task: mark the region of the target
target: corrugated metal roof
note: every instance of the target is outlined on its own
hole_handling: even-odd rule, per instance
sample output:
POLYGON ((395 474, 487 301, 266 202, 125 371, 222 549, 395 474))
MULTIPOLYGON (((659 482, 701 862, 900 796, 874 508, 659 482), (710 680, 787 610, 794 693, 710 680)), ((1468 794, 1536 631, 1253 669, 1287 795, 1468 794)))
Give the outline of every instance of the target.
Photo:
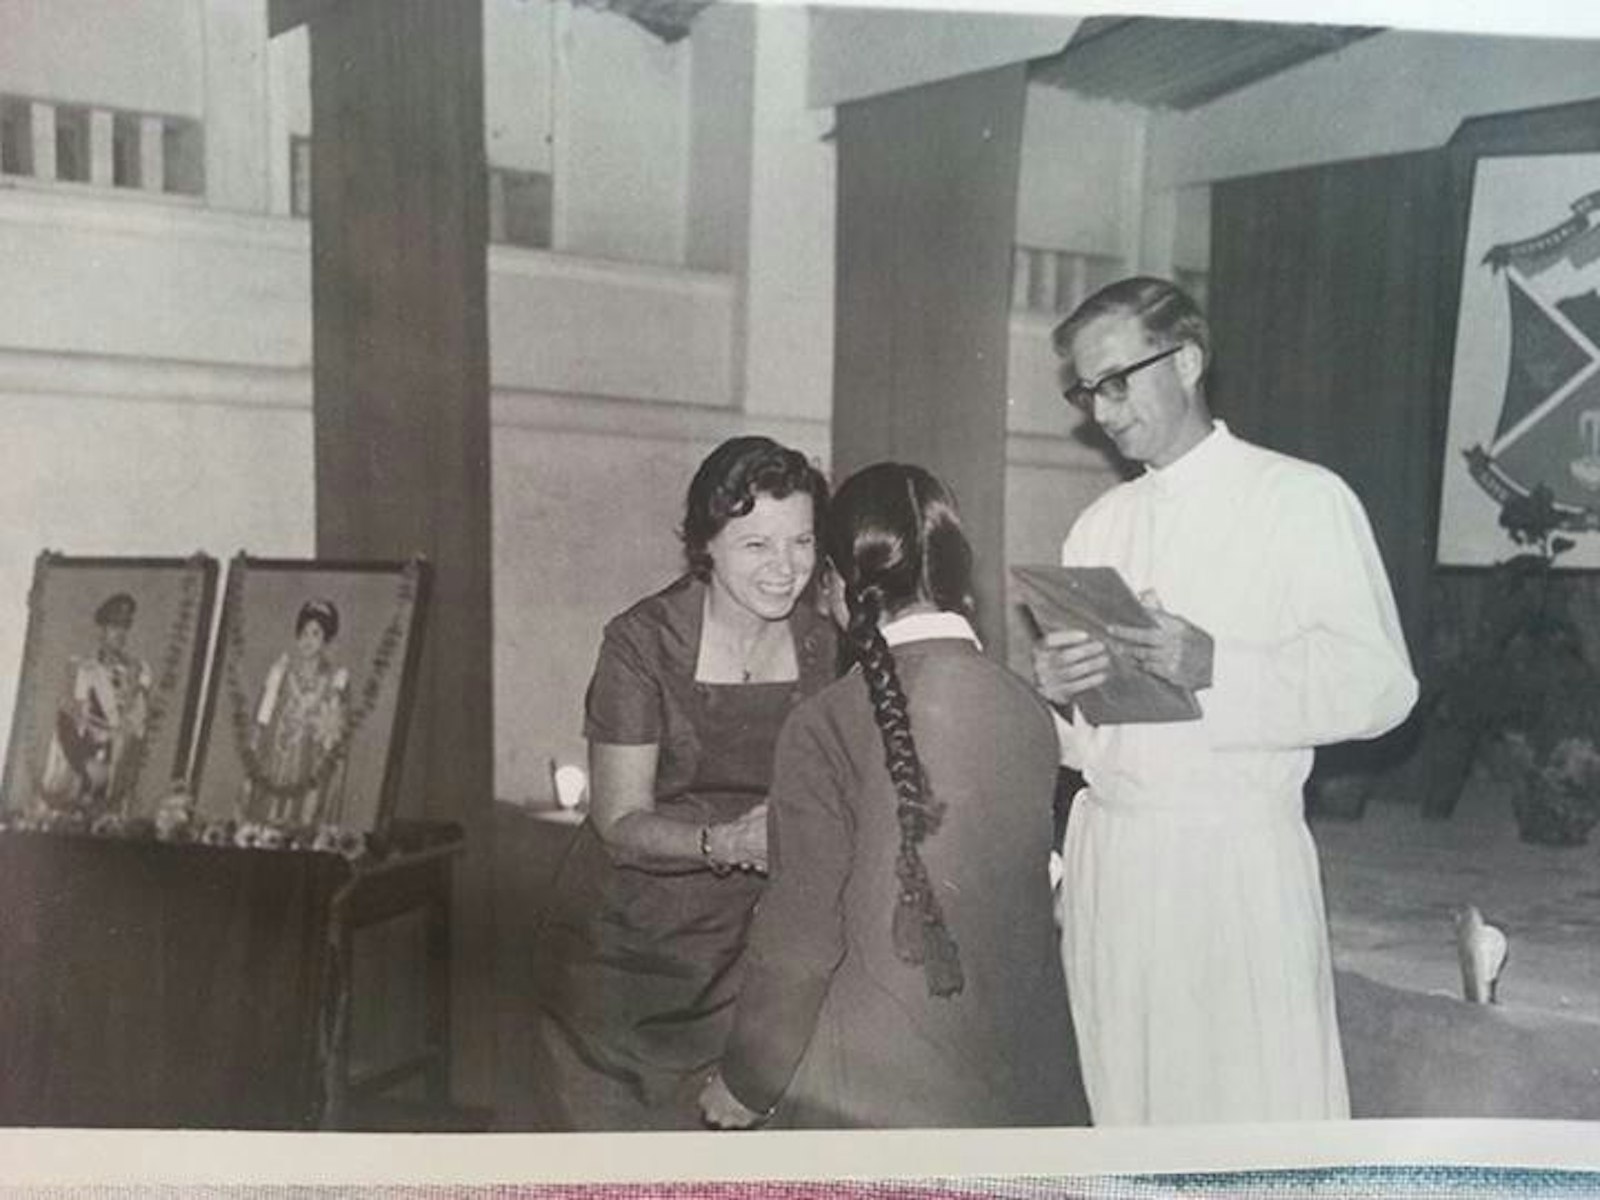
POLYGON ((612 11, 626 17, 668 43, 676 42, 690 33, 694 18, 714 0, 574 0, 579 6, 612 11))
POLYGON ((1380 31, 1376 28, 1157 18, 1094 17, 1084 21, 1062 52, 1030 64, 1033 79, 1086 96, 1178 110, 1190 109, 1380 31))

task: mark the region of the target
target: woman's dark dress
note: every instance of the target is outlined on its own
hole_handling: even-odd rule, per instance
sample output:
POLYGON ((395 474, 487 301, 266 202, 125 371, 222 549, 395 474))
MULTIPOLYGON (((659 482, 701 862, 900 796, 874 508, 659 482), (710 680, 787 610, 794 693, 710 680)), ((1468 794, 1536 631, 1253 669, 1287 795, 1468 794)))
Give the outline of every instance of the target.
MULTIPOLYGON (((577 1128, 697 1128, 696 1087, 721 1053, 738 987, 744 940, 764 879, 741 871, 719 876, 696 864, 634 864, 612 856, 586 821, 559 875, 540 935, 540 1007, 566 1044, 556 1049, 569 1066, 564 1080, 534 1081, 564 1087, 565 1123, 577 1128), (586 1067, 606 1080, 572 1078, 586 1067)), ((660 746, 655 789, 656 814, 695 826, 735 819, 765 799, 770 782, 776 735, 794 704, 833 679, 837 640, 831 625, 803 600, 790 619, 800 678, 784 683, 705 684, 694 681, 706 585, 687 576, 608 623, 586 703, 585 736, 593 743, 660 746)))

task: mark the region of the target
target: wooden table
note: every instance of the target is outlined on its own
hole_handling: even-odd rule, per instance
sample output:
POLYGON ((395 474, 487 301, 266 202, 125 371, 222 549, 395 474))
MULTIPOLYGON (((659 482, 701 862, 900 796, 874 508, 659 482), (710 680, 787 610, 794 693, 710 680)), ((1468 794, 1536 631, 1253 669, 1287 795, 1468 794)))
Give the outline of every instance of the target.
POLYGON ((416 1076, 431 1103, 448 1104, 450 860, 462 848, 459 829, 438 826, 380 861, 349 862, 336 855, 9 831, 0 834, 0 1124, 28 1126, 283 1129, 338 1128, 360 1100, 416 1076), (424 931, 423 978, 412 980, 425 1014, 423 1043, 396 1061, 355 1067, 350 1056, 361 1014, 383 1010, 352 992, 352 955, 364 931, 408 912, 418 914, 424 931))

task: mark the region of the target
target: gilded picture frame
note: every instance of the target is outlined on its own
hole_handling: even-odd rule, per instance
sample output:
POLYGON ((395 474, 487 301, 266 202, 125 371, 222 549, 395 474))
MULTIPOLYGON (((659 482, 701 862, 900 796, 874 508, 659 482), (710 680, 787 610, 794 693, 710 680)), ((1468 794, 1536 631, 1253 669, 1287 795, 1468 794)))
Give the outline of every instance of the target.
POLYGON ((66 827, 153 819, 162 799, 187 778, 219 565, 203 553, 184 558, 70 556, 48 550, 37 557, 28 600, 28 622, 0 798, 0 812, 66 827))
POLYGON ((361 834, 382 832, 392 814, 412 705, 430 575, 427 563, 254 558, 241 554, 230 561, 193 779, 196 815, 207 822, 233 821, 288 829, 319 829, 361 834))

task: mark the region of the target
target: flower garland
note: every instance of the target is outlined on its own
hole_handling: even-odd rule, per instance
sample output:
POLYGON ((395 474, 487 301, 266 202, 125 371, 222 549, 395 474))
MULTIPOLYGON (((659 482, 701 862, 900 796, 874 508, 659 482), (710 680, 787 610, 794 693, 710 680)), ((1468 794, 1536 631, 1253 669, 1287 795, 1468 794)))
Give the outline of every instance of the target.
POLYGON ((196 816, 193 799, 184 780, 175 780, 170 794, 161 800, 155 817, 129 817, 119 813, 105 813, 95 816, 81 809, 41 809, 27 813, 0 812, 0 836, 8 832, 83 835, 131 841, 150 841, 227 848, 336 854, 353 863, 384 858, 396 848, 371 834, 328 826, 286 826, 224 818, 207 820, 196 816))
POLYGON ((13 833, 95 836, 135 842, 155 842, 229 849, 335 854, 361 869, 395 857, 425 851, 434 846, 460 842, 465 834, 460 824, 449 822, 399 823, 382 833, 353 831, 331 826, 286 826, 224 818, 209 820, 196 818, 193 796, 184 780, 174 780, 170 794, 161 800, 156 817, 128 817, 110 812, 93 818, 83 810, 69 809, 24 813, 0 811, 0 837, 13 833))
POLYGON ((131 778, 137 780, 143 769, 150 747, 157 741, 168 711, 170 698, 177 692, 186 649, 191 643, 198 607, 199 574, 191 570, 183 578, 168 639, 160 660, 160 671, 148 695, 144 736, 134 744, 129 770, 131 778))
POLYGON ((227 610, 232 617, 226 624, 227 645, 225 679, 229 695, 236 750, 247 779, 258 793, 278 798, 297 799, 326 785, 344 758, 350 743, 376 706, 404 638, 417 592, 418 568, 415 562, 408 563, 401 573, 397 586, 395 610, 380 636, 359 699, 344 710, 339 735, 304 777, 285 783, 275 783, 266 776, 251 738, 253 719, 240 674, 240 664, 246 651, 242 589, 248 560, 239 555, 229 571, 227 610))

